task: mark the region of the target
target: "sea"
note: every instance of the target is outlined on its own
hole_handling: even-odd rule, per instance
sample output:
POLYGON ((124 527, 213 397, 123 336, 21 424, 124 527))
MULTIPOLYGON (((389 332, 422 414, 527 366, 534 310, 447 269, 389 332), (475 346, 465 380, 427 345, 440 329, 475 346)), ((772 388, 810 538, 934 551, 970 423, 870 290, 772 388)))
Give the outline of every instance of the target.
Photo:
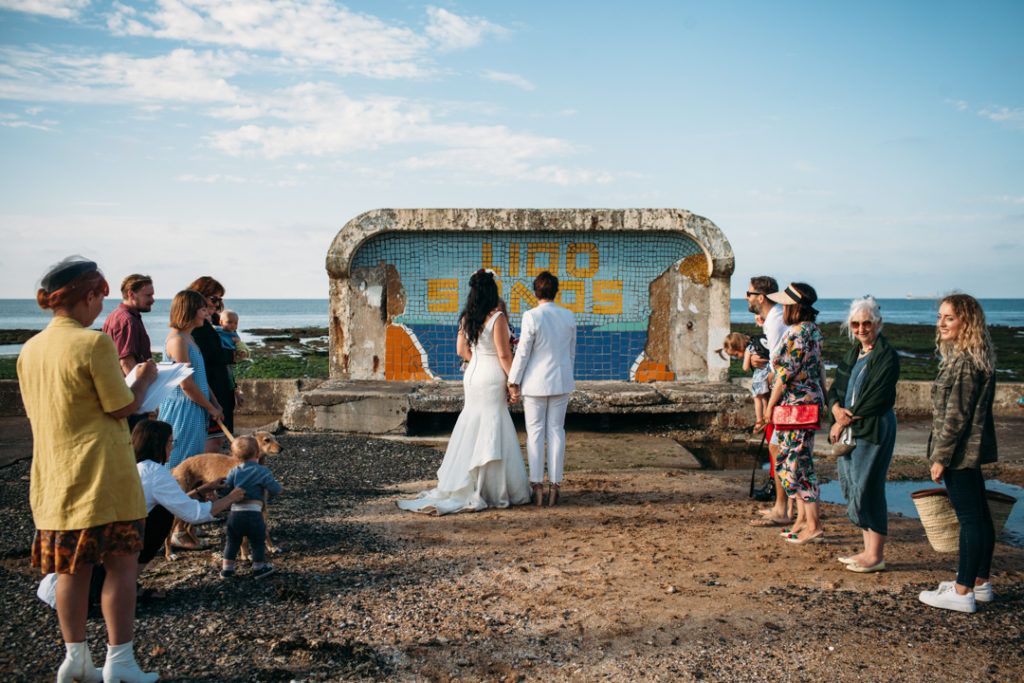
MULTIPOLYGON (((226 305, 239 314, 241 338, 248 343, 256 338, 245 330, 328 327, 328 299, 229 299, 226 305)), ((912 324, 933 324, 936 318, 939 299, 879 299, 884 320, 889 323, 912 324)), ((39 309, 35 301, 30 299, 0 299, 0 329, 43 329, 51 318, 50 313, 39 309)), ((981 299, 989 325, 1024 327, 1024 299, 981 299)), ((166 335, 171 301, 167 299, 156 300, 151 312, 142 316, 155 350, 162 351, 162 342, 166 335)), ((820 299, 815 306, 819 309, 819 322, 841 321, 846 317, 850 300, 845 298, 820 299)), ((732 299, 730 313, 732 322, 753 322, 744 299, 732 299)), ((101 327, 103 319, 119 304, 118 298, 108 297, 104 302, 104 311, 97 319, 96 328, 101 327)), ((16 356, 20 351, 21 345, 0 345, 0 356, 16 356)))

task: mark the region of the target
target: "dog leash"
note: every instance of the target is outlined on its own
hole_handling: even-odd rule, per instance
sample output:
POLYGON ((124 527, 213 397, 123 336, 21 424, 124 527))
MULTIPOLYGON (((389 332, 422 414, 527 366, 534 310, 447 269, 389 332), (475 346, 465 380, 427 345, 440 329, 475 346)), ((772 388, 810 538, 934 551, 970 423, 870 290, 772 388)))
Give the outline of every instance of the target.
POLYGON ((235 438, 232 434, 220 419, 215 418, 215 420, 218 425, 231 443, 235 442, 235 438))

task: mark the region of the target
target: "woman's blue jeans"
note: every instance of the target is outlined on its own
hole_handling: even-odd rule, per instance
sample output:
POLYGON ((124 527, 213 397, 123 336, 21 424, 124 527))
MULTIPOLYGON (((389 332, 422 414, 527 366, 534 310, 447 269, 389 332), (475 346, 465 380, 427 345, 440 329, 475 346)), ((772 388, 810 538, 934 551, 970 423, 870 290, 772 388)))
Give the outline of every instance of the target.
POLYGON ((959 563, 957 581, 960 585, 974 588, 976 578, 989 579, 995 539, 994 527, 989 507, 983 478, 980 468, 946 469, 943 475, 949 498, 960 525, 959 546, 959 563))

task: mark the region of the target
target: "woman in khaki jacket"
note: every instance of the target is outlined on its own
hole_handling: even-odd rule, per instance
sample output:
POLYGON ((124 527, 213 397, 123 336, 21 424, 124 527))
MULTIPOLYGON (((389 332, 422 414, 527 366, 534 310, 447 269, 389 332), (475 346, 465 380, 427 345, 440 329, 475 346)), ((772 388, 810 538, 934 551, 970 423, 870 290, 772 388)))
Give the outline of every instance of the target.
POLYGON ((936 590, 921 592, 920 601, 931 606, 970 613, 976 612, 976 602, 991 602, 993 593, 989 579, 995 536, 980 465, 997 461, 997 452, 992 409, 995 388, 994 355, 982 308, 973 297, 962 293, 944 298, 939 307, 936 341, 941 360, 939 374, 932 387, 933 424, 928 446, 931 479, 937 483, 944 481, 960 526, 959 549, 959 566, 956 581, 941 582, 936 590))

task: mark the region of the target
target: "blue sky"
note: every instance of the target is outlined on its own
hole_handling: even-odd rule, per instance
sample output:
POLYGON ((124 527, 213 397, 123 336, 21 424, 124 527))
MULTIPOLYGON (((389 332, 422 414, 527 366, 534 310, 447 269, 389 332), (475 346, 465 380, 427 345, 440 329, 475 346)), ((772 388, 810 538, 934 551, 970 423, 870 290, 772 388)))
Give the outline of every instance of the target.
POLYGON ((72 252, 96 258, 114 283, 132 270, 153 274, 159 297, 169 296, 200 274, 213 274, 233 297, 327 297, 326 251, 340 226, 363 211, 385 207, 667 207, 687 209, 714 221, 729 238, 737 258, 732 294, 741 294, 750 275, 765 273, 815 284, 821 296, 938 294, 955 288, 985 297, 1024 297, 1020 276, 1024 245, 1024 2, 703 2, 571 3, 389 2, 163 0, 141 3, 76 0, 0 0, 0 297, 30 297, 45 267, 72 252))

